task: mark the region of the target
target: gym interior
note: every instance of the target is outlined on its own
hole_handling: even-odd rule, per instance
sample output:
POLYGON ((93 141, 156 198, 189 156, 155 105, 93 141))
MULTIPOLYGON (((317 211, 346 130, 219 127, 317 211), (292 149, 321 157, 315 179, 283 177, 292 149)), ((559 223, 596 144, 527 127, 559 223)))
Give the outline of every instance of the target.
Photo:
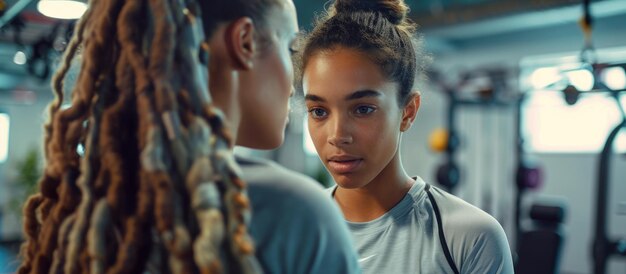
MULTIPOLYGON (((513 255, 517 273, 610 274, 626 273, 626 55, 626 0, 555 0, 533 1, 503 0, 407 0, 411 19, 419 25, 418 33, 423 36, 425 50, 432 58, 426 74, 417 79, 416 88, 422 93, 421 106, 413 127, 402 136, 402 163, 408 171, 482 209, 497 219, 506 232, 513 255)), ((13 273, 19 263, 17 255, 23 237, 21 207, 27 196, 34 191, 43 167, 43 125, 46 121, 46 107, 53 98, 50 81, 81 11, 71 14, 54 14, 61 10, 69 12, 73 9, 53 9, 51 14, 44 10, 45 4, 54 0, 0 0, 0 273, 13 273)), ((326 187, 334 184, 321 163, 308 136, 304 109, 295 97, 283 144, 279 149, 267 151, 236 148, 236 152, 271 159, 293 170, 310 176, 326 187)), ((307 31, 327 5, 318 0, 294 0, 301 29, 307 31)), ((73 4, 86 4, 81 0, 75 0, 73 4)))

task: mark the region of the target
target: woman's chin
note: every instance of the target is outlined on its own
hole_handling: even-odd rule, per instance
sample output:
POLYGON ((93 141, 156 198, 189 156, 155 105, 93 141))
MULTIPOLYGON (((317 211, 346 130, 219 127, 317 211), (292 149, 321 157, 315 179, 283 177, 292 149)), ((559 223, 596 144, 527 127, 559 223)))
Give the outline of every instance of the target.
POLYGON ((355 189, 363 187, 363 181, 361 180, 356 180, 353 176, 341 175, 333 175, 333 178, 338 186, 345 189, 355 189))

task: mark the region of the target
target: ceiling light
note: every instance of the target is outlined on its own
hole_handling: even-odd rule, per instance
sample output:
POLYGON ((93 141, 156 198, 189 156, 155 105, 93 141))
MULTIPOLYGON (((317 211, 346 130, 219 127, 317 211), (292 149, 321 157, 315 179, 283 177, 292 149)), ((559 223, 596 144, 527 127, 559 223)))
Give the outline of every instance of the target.
POLYGON ((19 65, 23 65, 26 63, 27 59, 27 58, 24 52, 22 51, 17 51, 15 55, 13 60, 15 64, 19 65))
POLYGON ((578 91, 591 91, 594 86, 594 77, 591 71, 587 69, 576 69, 578 70, 567 71, 566 74, 569 81, 578 91))
POLYGON ((533 88, 536 90, 544 89, 553 84, 561 80, 562 78, 560 70, 554 67, 544 67, 534 70, 530 76, 530 82, 533 88))
POLYGON ((37 5, 39 12, 46 16, 53 18, 62 19, 76 19, 80 18, 87 9, 87 5, 82 2, 70 0, 40 0, 37 5))
POLYGON ((626 73, 623 67, 610 67, 603 70, 601 75, 602 81, 606 86, 612 90, 622 90, 626 89, 626 73))

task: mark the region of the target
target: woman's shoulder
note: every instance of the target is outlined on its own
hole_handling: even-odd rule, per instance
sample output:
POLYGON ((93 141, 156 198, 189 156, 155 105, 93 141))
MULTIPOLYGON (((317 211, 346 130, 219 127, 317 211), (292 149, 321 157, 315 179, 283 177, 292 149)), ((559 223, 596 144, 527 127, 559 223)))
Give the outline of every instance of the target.
POLYGON ((499 237, 503 235, 503 229, 499 222, 492 216, 481 209, 471 204, 456 196, 436 187, 431 187, 430 192, 432 193, 441 213, 443 226, 447 234, 463 234, 477 236, 489 234, 499 237))
POLYGON ((251 201, 252 213, 250 231, 260 252, 260 260, 266 271, 272 273, 359 273, 357 259, 348 230, 339 210, 319 183, 308 177, 285 168, 271 161, 260 159, 241 158, 237 157, 237 161, 242 170, 242 176, 248 185, 248 194, 251 201), (288 257, 292 254, 299 254, 294 257, 288 257))
POLYGON ((247 183, 249 187, 254 188, 260 187, 265 189, 268 188, 275 191, 292 191, 297 193, 304 192, 314 189, 316 192, 323 191, 322 185, 306 175, 290 170, 273 161, 265 159, 248 157, 237 156, 236 160, 242 171, 242 179, 247 183))
POLYGON ((242 179, 248 184, 248 192, 253 205, 270 206, 273 208, 281 208, 281 212, 287 209, 293 213, 313 213, 317 212, 321 214, 328 210, 332 207, 332 201, 325 192, 321 184, 309 177, 286 168, 270 160, 254 158, 246 158, 237 156, 236 160, 242 170, 242 179), (282 209, 285 205, 287 208, 282 209))
POLYGON ((447 244, 449 247, 454 261, 463 269, 469 273, 513 273, 513 264, 507 237, 500 223, 493 217, 479 208, 447 192, 435 187, 430 190, 440 209, 443 230, 447 244))

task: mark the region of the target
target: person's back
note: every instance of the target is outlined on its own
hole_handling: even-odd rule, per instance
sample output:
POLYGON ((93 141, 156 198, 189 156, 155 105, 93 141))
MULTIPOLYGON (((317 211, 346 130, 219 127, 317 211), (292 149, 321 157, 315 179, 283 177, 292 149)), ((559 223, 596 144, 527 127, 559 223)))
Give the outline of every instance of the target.
MULTIPOLYGON (((217 0, 212 2, 200 2, 206 19, 205 28, 213 57, 209 65, 211 94, 217 104, 225 113, 236 145, 256 149, 272 149, 282 144, 288 113, 288 102, 293 90, 292 46, 299 32, 292 0, 217 0)), ((301 273, 361 273, 356 260, 356 252, 352 245, 351 238, 337 208, 323 193, 320 186, 310 179, 290 171, 272 162, 255 159, 239 159, 238 163, 242 170, 242 179, 246 182, 252 215, 249 229, 256 248, 255 254, 266 273, 296 274, 301 273)))
POLYGON ((248 158, 238 156, 237 161, 243 172, 243 178, 248 184, 248 194, 251 200, 252 216, 250 232, 257 248, 257 257, 265 272, 275 274, 315 274, 341 274, 360 273, 352 241, 340 212, 324 192, 319 183, 267 160, 248 158))
MULTIPOLYGON (((353 271, 343 265, 356 265, 354 251, 348 248, 340 249, 344 253, 332 258, 325 257, 326 247, 310 248, 312 254, 298 258, 301 252, 292 248, 294 243, 283 241, 284 234, 259 234, 261 248, 256 248, 250 233, 250 212, 256 201, 250 201, 246 183, 233 155, 234 145, 265 149, 276 148, 283 141, 293 77, 289 46, 298 31, 295 8, 291 0, 136 1, 102 0, 90 1, 85 15, 80 19, 53 83, 56 99, 50 106, 50 120, 45 129, 45 171, 39 183, 39 192, 29 198, 24 208, 24 232, 26 239, 22 252, 23 261, 17 273, 274 273, 273 265, 287 265, 280 268, 289 273, 325 271, 337 263, 337 269, 353 271), (74 60, 80 69, 74 87, 64 87, 65 77, 74 60), (71 92, 72 103, 65 107, 64 95, 71 92), (290 256, 282 256, 284 250, 294 251, 290 256)), ((275 201, 266 207, 268 215, 260 208, 258 220, 271 222, 259 227, 258 234, 272 222, 297 224, 298 220, 281 206, 291 193, 305 197, 297 187, 283 192, 279 184, 267 188, 275 201)), ((332 224, 303 231, 301 239, 320 239, 326 229, 336 229, 338 233, 327 237, 335 242, 334 236, 350 241, 345 227, 332 224)), ((338 217, 339 213, 327 209, 331 206, 318 201, 302 208, 303 223, 308 225, 305 212, 338 217)), ((292 178, 290 182, 296 184, 303 178, 292 178)), ((283 232, 298 228, 283 227, 283 232)))

